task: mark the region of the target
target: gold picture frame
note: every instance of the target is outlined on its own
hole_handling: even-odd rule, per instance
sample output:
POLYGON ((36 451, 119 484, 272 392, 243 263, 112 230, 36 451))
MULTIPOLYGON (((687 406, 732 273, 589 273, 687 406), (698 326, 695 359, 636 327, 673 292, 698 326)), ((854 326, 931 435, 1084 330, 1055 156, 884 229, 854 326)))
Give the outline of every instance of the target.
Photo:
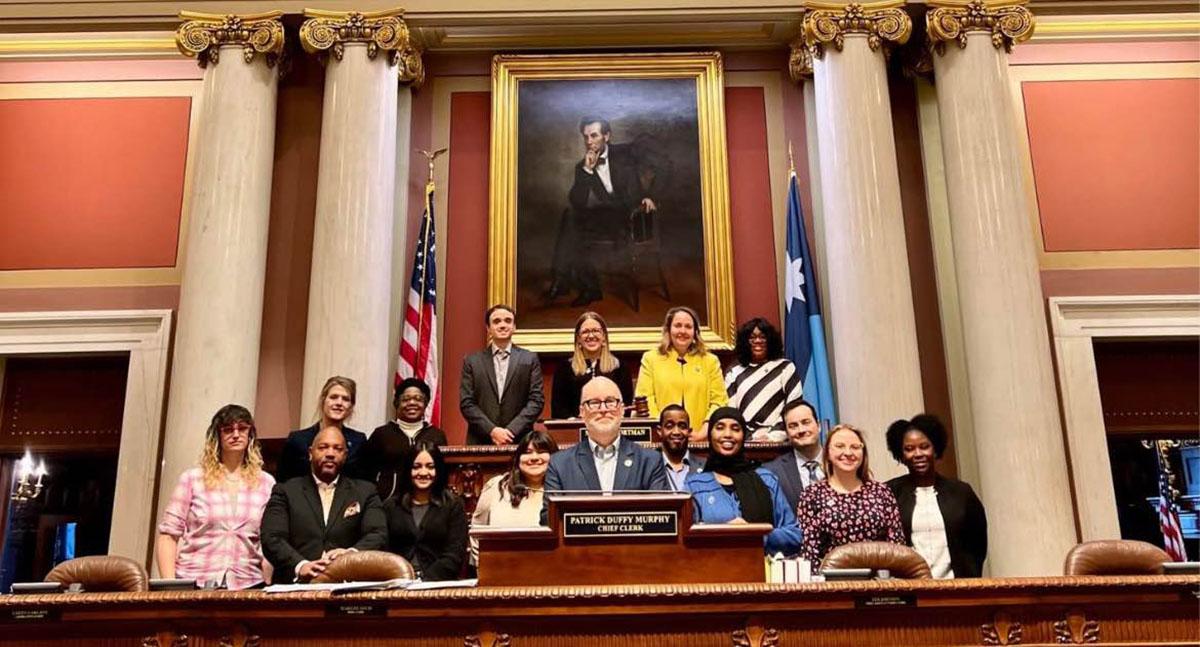
MULTIPOLYGON (((488 303, 509 303, 522 310, 518 297, 518 169, 521 83, 534 81, 590 81, 619 83, 652 79, 665 80, 690 92, 694 82, 694 126, 697 136, 698 166, 687 159, 691 171, 698 167, 698 201, 702 224, 687 219, 688 226, 702 231, 703 299, 700 336, 708 347, 719 350, 733 348, 735 326, 734 297, 722 58, 718 52, 688 53, 555 55, 496 55, 492 62, 492 120, 490 152, 488 303)), ((656 312, 636 312, 634 325, 617 321, 608 312, 610 348, 620 351, 647 350, 660 342, 663 309, 656 312)), ((515 342, 537 352, 565 352, 573 349, 573 329, 559 315, 558 325, 528 324, 530 318, 520 312, 515 342)), ((670 301, 659 250, 658 273, 665 300, 670 301)), ((635 271, 633 287, 636 302, 640 280, 635 271)), ((689 257, 698 265, 696 249, 688 249, 689 257)), ((697 274, 692 276, 693 285, 700 284, 697 274)), ((591 308, 579 306, 575 315, 591 308)), ((697 230, 689 241, 701 238, 697 230)), ((699 305, 682 301, 673 305, 699 305)))

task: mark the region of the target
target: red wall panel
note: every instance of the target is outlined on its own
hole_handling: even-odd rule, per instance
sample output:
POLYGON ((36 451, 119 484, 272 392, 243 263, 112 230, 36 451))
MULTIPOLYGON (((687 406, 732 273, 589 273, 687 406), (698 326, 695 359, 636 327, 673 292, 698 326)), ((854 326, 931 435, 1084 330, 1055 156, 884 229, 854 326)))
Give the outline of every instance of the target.
POLYGON ((88 268, 171 267, 175 264, 183 199, 183 187, 188 138, 190 98, 183 97, 146 98, 28 99, 0 101, 0 196, 5 196, 0 215, 0 270, 88 268))
POLYGON ((1200 79, 1135 79, 1123 80, 1027 82, 1022 85, 1045 251, 1083 251, 1200 248, 1200 119, 1200 79))

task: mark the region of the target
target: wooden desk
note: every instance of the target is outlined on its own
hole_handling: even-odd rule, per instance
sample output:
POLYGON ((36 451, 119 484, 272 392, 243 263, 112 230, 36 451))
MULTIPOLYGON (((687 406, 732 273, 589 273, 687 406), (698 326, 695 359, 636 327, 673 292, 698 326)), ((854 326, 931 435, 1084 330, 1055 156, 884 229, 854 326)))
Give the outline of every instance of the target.
POLYGON ((358 647, 495 647, 501 645, 547 647, 609 645, 663 647, 672 645, 846 647, 946 645, 1196 645, 1200 640, 1197 601, 1200 576, 1045 578, 948 581, 897 581, 794 585, 753 584, 486 588, 442 591, 362 593, 333 598, 324 593, 269 595, 259 592, 0 596, 0 646, 75 645, 182 647, 232 646, 299 647, 352 644, 358 647))
POLYGON ((525 528, 473 528, 470 535, 479 541, 479 581, 481 585, 633 584, 650 583, 663 584, 733 582, 742 583, 766 581, 762 538, 773 529, 770 524, 692 524, 692 499, 688 493, 660 493, 629 495, 548 495, 549 527, 525 528))

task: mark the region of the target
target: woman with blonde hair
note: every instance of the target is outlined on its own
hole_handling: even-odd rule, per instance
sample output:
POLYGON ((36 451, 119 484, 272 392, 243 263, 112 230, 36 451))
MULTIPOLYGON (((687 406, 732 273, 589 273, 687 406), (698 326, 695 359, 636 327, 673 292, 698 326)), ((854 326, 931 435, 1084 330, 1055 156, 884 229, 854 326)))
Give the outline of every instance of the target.
POLYGON ((625 404, 632 403, 632 382, 626 366, 610 352, 607 324, 600 314, 589 311, 579 316, 574 327, 574 352, 558 364, 553 377, 551 397, 551 416, 557 419, 578 417, 579 413, 580 397, 583 384, 594 377, 601 376, 609 378, 617 384, 625 404))
POLYGON ((803 490, 797 513, 803 533, 801 555, 811 563, 815 573, 820 562, 831 549, 846 544, 867 541, 883 541, 904 544, 905 538, 897 502, 889 486, 872 478, 866 445, 862 432, 853 426, 842 424, 834 427, 828 435, 823 452, 823 463, 826 479, 813 484, 803 490))
POLYGON ((252 415, 243 407, 231 404, 223 407, 214 415, 206 434, 205 445, 199 466, 188 470, 182 474, 158 526, 155 554, 159 572, 163 578, 193 579, 202 584, 222 584, 232 590, 252 587, 270 580, 271 566, 263 557, 258 526, 276 480, 262 470, 263 463, 252 415))
POLYGON ((299 476, 312 476, 308 454, 309 448, 320 431, 332 427, 340 429, 346 441, 347 449, 347 459, 342 473, 353 478, 374 480, 375 475, 363 473, 361 464, 357 459, 358 450, 366 443, 368 437, 364 433, 346 426, 346 422, 352 417, 356 400, 356 384, 354 380, 341 376, 333 376, 326 381, 319 395, 317 410, 317 422, 308 428, 292 431, 288 436, 282 451, 276 473, 277 482, 282 483, 299 476))
MULTIPOLYGON (((714 411, 729 402, 719 361, 715 354, 709 353, 700 337, 699 316, 693 309, 685 306, 676 306, 667 311, 663 326, 661 341, 657 348, 646 351, 642 357, 635 395, 647 397, 650 417, 658 417, 662 409, 671 404, 681 405, 688 413, 689 419, 707 421, 714 411)), ((692 441, 706 440, 708 422, 693 430, 692 441)))

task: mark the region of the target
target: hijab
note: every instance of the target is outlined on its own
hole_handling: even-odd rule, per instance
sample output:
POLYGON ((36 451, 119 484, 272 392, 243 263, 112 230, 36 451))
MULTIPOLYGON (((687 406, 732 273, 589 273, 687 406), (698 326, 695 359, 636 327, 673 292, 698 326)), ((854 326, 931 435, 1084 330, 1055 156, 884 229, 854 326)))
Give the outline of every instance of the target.
POLYGON ((751 523, 764 523, 773 524, 773 506, 771 494, 765 484, 756 472, 759 463, 746 458, 744 454, 744 440, 747 429, 746 422, 738 409, 731 407, 717 408, 708 420, 709 453, 704 470, 726 476, 732 479, 735 493, 740 505, 742 518, 751 523), (733 455, 726 456, 717 451, 713 438, 713 434, 718 422, 724 420, 732 420, 738 423, 743 431, 743 440, 733 455))

